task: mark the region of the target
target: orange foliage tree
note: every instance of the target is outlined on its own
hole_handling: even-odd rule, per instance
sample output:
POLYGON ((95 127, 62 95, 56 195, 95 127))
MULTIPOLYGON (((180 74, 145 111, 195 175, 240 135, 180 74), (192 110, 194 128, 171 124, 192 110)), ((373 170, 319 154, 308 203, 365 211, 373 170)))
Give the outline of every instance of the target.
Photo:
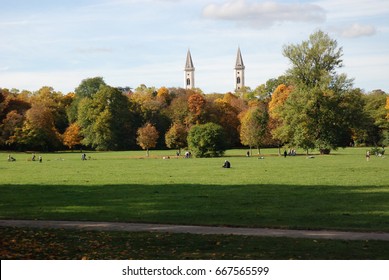
POLYGON ((138 145, 142 147, 142 149, 146 150, 146 155, 149 156, 149 148, 153 148, 156 146, 159 135, 159 134, 156 128, 150 123, 146 123, 144 126, 138 129, 137 134, 138 136, 136 140, 137 140, 138 145))
POLYGON ((287 99, 292 90, 292 87, 281 84, 276 88, 271 97, 269 104, 269 129, 271 132, 273 139, 277 142, 278 146, 278 150, 279 156, 281 153, 280 149, 281 141, 279 135, 279 131, 282 126, 282 120, 280 114, 281 110, 287 99))
POLYGON ((82 136, 81 138, 80 132, 81 128, 80 127, 77 123, 72 123, 66 130, 64 134, 63 135, 63 144, 70 148, 68 149, 72 149, 76 146, 81 144, 82 136))
POLYGON ((193 93, 195 94, 190 95, 188 99, 188 106, 190 114, 189 119, 190 117, 190 122, 193 124, 199 124, 201 120, 201 116, 203 113, 206 104, 206 100, 203 95, 198 93, 193 93))

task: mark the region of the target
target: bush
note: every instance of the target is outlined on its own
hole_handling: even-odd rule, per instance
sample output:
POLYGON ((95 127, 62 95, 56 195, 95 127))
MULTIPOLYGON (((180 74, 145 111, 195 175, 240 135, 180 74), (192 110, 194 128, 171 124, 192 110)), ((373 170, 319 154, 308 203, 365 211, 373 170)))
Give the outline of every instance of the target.
POLYGON ((209 123, 205 124, 195 125, 190 129, 188 136, 188 142, 189 148, 193 154, 197 157, 219 157, 223 155, 225 151, 226 147, 226 142, 223 128, 221 126, 214 123, 209 123))

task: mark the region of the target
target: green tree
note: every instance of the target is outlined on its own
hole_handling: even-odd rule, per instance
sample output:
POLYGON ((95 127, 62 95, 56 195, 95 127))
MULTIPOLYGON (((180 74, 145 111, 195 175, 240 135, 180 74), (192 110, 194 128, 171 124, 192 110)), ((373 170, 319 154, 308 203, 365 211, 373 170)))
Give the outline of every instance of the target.
POLYGON ((338 48, 337 41, 330 38, 327 34, 322 31, 318 31, 310 35, 309 40, 308 40, 296 45, 292 44, 283 47, 283 55, 289 59, 293 66, 286 73, 297 86, 304 85, 310 89, 320 85, 324 82, 327 83, 337 78, 336 69, 342 67, 342 60, 343 52, 342 48, 338 48))
POLYGON ((208 123, 204 124, 200 124, 192 126, 189 132, 188 137, 188 141, 189 149, 193 152, 196 157, 215 157, 222 156, 225 151, 225 138, 223 129, 221 126, 214 123, 208 123))
POLYGON ((370 93, 363 95, 364 106, 363 110, 366 115, 367 119, 364 129, 366 138, 364 139, 367 145, 376 145, 389 144, 388 134, 389 128, 389 123, 387 117, 387 112, 385 108, 388 96, 384 91, 380 90, 375 90, 370 93))
POLYGON ((89 78, 82 80, 80 84, 75 90, 75 95, 70 106, 68 106, 67 111, 67 113, 68 119, 70 123, 74 123, 77 119, 78 113, 78 106, 82 99, 87 98, 92 98, 100 89, 102 87, 106 86, 106 84, 103 79, 102 77, 92 77, 94 78, 89 78))
POLYGON ((107 86, 102 77, 92 77, 94 78, 89 78, 82 80, 79 86, 75 89, 75 93, 76 97, 81 99, 86 97, 87 98, 91 98, 99 91, 101 87, 107 86))
POLYGON ((84 138, 82 144, 89 146, 98 150, 122 150, 128 148, 131 143, 131 138, 130 134, 132 130, 131 123, 131 114, 129 110, 129 103, 128 98, 121 93, 118 89, 107 86, 103 86, 92 98, 86 98, 82 99, 79 105, 78 116, 78 124, 81 128, 81 134, 84 138))
POLYGON ((342 48, 338 48, 336 40, 332 39, 321 30, 311 35, 308 41, 304 41, 300 44, 285 46, 282 53, 291 61, 292 67, 286 72, 293 83, 293 90, 286 100, 281 113, 282 125, 278 134, 284 141, 307 150, 317 148, 326 153, 331 149, 335 149, 340 146, 345 147, 351 142, 352 128, 357 127, 360 113, 354 109, 353 102, 349 102, 349 95, 353 95, 352 82, 345 74, 337 74, 336 70, 342 66, 342 48), (353 118, 348 117, 353 114, 353 118))

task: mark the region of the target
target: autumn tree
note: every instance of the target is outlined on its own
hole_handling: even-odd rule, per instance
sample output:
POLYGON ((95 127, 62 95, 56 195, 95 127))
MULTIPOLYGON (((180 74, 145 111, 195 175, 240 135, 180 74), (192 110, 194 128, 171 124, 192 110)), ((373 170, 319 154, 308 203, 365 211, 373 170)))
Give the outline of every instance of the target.
POLYGON ((58 149, 61 145, 61 136, 55 126, 54 117, 52 111, 46 106, 42 104, 38 103, 33 103, 31 108, 26 113, 26 119, 21 129, 17 131, 15 136, 19 144, 20 144, 31 149, 36 149, 44 151, 50 151, 58 149))
POLYGON ((71 123, 63 135, 63 143, 70 149, 72 149, 77 146, 81 144, 82 138, 81 134, 81 130, 80 126, 76 123, 71 123))
POLYGON ((165 136, 165 142, 167 147, 170 148, 178 149, 179 151, 187 146, 187 139, 188 133, 186 127, 183 125, 178 123, 174 123, 166 133, 165 136))
POLYGON ((69 106, 72 100, 68 100, 68 96, 64 96, 61 92, 56 91, 51 87, 46 86, 41 88, 37 91, 32 94, 30 100, 31 103, 38 103, 44 106, 50 110, 54 120, 54 124, 59 133, 63 133, 66 129, 69 124, 66 112, 67 107, 69 106))
POLYGON ((148 158, 149 155, 149 149, 155 147, 157 143, 158 137, 159 139, 159 134, 156 128, 150 123, 146 123, 143 127, 139 128, 137 132, 137 144, 142 147, 142 149, 146 150, 146 154, 148 158))
POLYGON ((22 127, 24 122, 25 117, 21 114, 16 111, 17 110, 13 110, 7 113, 7 114, 0 124, 0 146, 4 146, 11 147, 19 141, 16 132, 21 130, 22 127))
POLYGON ((163 104, 167 104, 171 102, 169 91, 166 87, 162 87, 158 89, 157 94, 157 101, 163 104))
POLYGON ((198 93, 193 93, 195 94, 190 95, 188 99, 188 104, 190 123, 194 124, 198 124, 201 123, 204 110, 206 102, 206 100, 202 94, 198 93))
POLYGON ((186 125, 187 127, 189 126, 188 119, 189 110, 188 107, 188 96, 185 91, 176 94, 175 98, 172 100, 166 111, 172 123, 178 123, 186 125))
POLYGON ((260 148, 264 141, 266 135, 268 120, 269 118, 265 103, 260 102, 257 106, 253 106, 249 108, 246 112, 244 112, 241 118, 240 135, 241 143, 250 147, 250 154, 252 154, 252 147, 257 147, 259 155, 260 153, 260 148))
POLYGON ((386 117, 389 121, 389 96, 387 96, 386 100, 386 104, 385 109, 387 110, 387 114, 386 117))
MULTIPOLYGON (((168 98, 168 93, 165 89, 161 88, 159 92, 161 97, 158 97, 158 91, 153 87, 148 87, 143 84, 136 88, 134 93, 130 98, 133 103, 136 104, 136 113, 140 116, 140 120, 137 124, 138 128, 141 124, 149 122, 153 124, 157 130, 163 132, 167 131, 171 124, 171 122, 166 114, 167 106, 166 100, 162 100, 164 97, 168 98)), ((164 146, 164 140, 162 136, 157 144, 160 147, 164 146)))
POLYGON ((238 115, 240 113, 237 108, 234 107, 227 102, 224 101, 224 99, 218 98, 212 103, 214 108, 213 112, 214 116, 209 121, 219 124, 224 129, 226 145, 230 148, 239 144, 239 129, 240 123, 238 115))
POLYGON ((12 93, 5 89, 0 89, 0 147, 3 146, 8 148, 16 148, 21 141, 20 137, 22 137, 21 133, 16 132, 21 131, 26 117, 26 113, 31 107, 29 100, 30 93, 24 92, 23 96, 19 93, 12 93))
POLYGON ((289 138, 284 136, 286 135, 282 135, 283 130, 282 127, 282 119, 280 114, 283 110, 283 106, 289 95, 292 90, 292 87, 281 84, 274 91, 271 96, 270 101, 268 105, 269 115, 269 122, 268 127, 272 135, 273 139, 277 142, 279 156, 281 153, 280 149, 282 143, 286 142, 289 138))

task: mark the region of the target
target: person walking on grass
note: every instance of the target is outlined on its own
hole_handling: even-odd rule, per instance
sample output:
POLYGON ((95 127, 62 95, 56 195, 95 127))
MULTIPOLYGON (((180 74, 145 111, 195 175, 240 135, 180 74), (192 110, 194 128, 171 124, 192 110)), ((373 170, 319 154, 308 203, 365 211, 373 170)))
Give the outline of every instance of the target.
POLYGON ((366 160, 369 161, 370 159, 370 153, 369 149, 366 153, 366 160))

